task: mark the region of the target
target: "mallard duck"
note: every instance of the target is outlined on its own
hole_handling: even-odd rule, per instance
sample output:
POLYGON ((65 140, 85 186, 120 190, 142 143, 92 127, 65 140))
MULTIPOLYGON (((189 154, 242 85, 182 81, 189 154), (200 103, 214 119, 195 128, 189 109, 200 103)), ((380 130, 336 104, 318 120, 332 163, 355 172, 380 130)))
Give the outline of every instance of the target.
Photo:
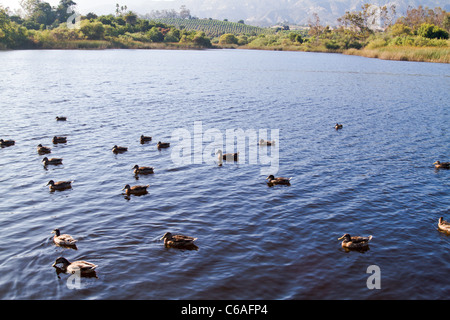
POLYGON ((292 178, 292 177, 287 178, 283 177, 274 177, 274 175, 269 175, 266 179, 270 185, 276 185, 280 184, 285 185, 289 185, 292 178))
POLYGON ((6 140, 0 139, 0 146, 2 147, 6 147, 15 145, 15 141, 13 140, 6 140))
POLYGON ((117 154, 118 153, 122 153, 128 151, 128 148, 126 147, 121 147, 116 145, 112 148, 112 152, 117 154))
POLYGON ((154 172, 154 171, 153 167, 140 167, 137 165, 136 165, 133 167, 135 175, 136 174, 153 174, 154 172))
POLYGON ((52 180, 50 180, 47 185, 49 186, 50 190, 54 191, 55 190, 62 190, 69 189, 72 187, 71 185, 73 181, 63 181, 55 182, 52 180))
POLYGON ((260 139, 259 144, 261 146, 271 146, 275 144, 275 140, 271 141, 263 140, 265 139, 260 139))
POLYGON ((170 147, 170 143, 164 143, 160 141, 157 143, 157 148, 168 148, 170 147))
POLYGON ((56 244, 64 246, 75 246, 77 241, 76 239, 75 239, 71 236, 67 234, 61 234, 59 229, 55 229, 51 232, 55 234, 53 238, 53 240, 56 244))
POLYGON ((239 152, 235 153, 229 153, 223 154, 222 150, 219 150, 215 153, 218 155, 219 162, 223 161, 221 160, 230 161, 238 161, 239 159, 239 152))
POLYGON ((143 144, 146 142, 152 141, 152 137, 148 136, 141 135, 140 139, 140 143, 143 144))
POLYGON ((372 235, 371 235, 367 237, 355 236, 351 237, 348 233, 341 236, 343 237, 338 238, 338 240, 343 240, 341 244, 343 248, 352 249, 365 249, 369 246, 369 241, 373 239, 372 235))
POLYGON ((450 233, 450 222, 443 220, 443 217, 440 217, 438 223, 438 229, 445 232, 450 233))
POLYGON ((62 270, 68 273, 74 274, 79 271, 81 275, 93 273, 98 266, 92 263, 84 261, 83 260, 71 262, 66 259, 67 258, 62 257, 58 257, 52 266, 56 268, 58 264, 62 264, 62 270))
POLYGON ((58 121, 65 121, 68 119, 66 117, 60 116, 62 117, 57 116, 56 119, 58 121))
POLYGON ((64 159, 58 158, 53 158, 49 159, 46 157, 44 157, 42 161, 44 164, 44 166, 51 165, 58 165, 62 164, 62 160, 64 159))
POLYGON ((172 233, 168 232, 166 232, 162 238, 159 240, 164 240, 164 242, 165 246, 169 247, 178 248, 183 248, 195 246, 193 242, 198 239, 193 237, 181 235, 172 235, 172 233))
POLYGON ((53 144, 63 143, 67 143, 67 138, 65 137, 60 137, 54 136, 52 140, 53 144))
POLYGON ((39 144, 37 147, 37 150, 39 154, 46 154, 51 153, 51 148, 43 146, 41 145, 43 144, 39 144))
POLYGON ((336 123, 335 128, 336 130, 344 128, 343 127, 343 125, 341 124, 336 123))
POLYGON ((142 186, 139 185, 131 187, 127 184, 122 190, 125 190, 126 194, 129 195, 131 194, 138 195, 146 194, 147 193, 147 189, 149 186, 150 185, 142 186))
POLYGON ((435 161, 437 162, 433 163, 435 166, 435 168, 440 169, 450 169, 450 162, 442 162, 442 163, 439 161, 435 161))

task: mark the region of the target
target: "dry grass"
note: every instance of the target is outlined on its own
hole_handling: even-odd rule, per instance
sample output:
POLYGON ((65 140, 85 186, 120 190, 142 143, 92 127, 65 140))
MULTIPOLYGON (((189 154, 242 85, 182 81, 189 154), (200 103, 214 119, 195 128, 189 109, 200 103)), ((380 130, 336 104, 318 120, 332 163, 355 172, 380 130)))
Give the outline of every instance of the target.
POLYGON ((343 54, 353 55, 357 55, 372 58, 377 58, 387 60, 412 61, 442 63, 450 63, 450 47, 418 47, 396 46, 385 46, 387 47, 370 48, 372 49, 367 48, 359 50, 353 49, 346 50, 343 54))

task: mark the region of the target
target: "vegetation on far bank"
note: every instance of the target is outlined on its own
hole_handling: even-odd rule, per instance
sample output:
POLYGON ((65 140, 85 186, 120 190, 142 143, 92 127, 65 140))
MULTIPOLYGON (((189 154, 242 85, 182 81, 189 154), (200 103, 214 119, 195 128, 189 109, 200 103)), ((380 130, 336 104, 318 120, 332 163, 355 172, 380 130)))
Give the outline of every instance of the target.
POLYGON ((386 59, 450 63, 450 14, 440 8, 431 9, 426 7, 410 8, 404 16, 398 17, 394 6, 377 7, 366 3, 360 11, 348 12, 338 20, 338 27, 323 26, 319 17, 316 13, 311 17, 307 27, 299 30, 289 30, 288 25, 278 29, 247 26, 243 21, 231 22, 191 17, 189 10, 182 6, 180 12, 166 12, 166 16, 139 16, 124 6, 116 5, 115 13, 101 16, 91 13, 81 17, 79 21, 74 20, 73 7, 77 4, 70 0, 60 0, 59 6, 53 7, 41 0, 21 0, 24 14, 14 14, 9 9, 0 7, 0 49, 97 49, 120 48, 164 49, 235 48, 270 50, 282 50, 342 53, 386 59))

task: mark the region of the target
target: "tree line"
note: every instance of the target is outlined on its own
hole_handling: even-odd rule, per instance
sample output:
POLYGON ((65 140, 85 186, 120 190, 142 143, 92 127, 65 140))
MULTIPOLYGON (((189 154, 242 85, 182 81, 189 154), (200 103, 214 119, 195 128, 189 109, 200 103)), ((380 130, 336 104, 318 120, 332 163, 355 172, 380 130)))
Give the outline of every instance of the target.
POLYGON ((379 6, 364 4, 359 11, 346 12, 337 22, 337 26, 322 25, 319 15, 313 14, 309 20, 307 29, 299 30, 284 29, 275 31, 266 27, 267 33, 241 23, 234 23, 233 28, 225 31, 223 24, 212 20, 194 18, 186 7, 182 6, 179 12, 173 11, 152 12, 156 16, 175 16, 170 19, 150 19, 150 16, 139 16, 124 5, 116 4, 114 14, 97 16, 94 12, 80 17, 78 28, 71 28, 68 24, 76 4, 71 0, 60 0, 59 4, 53 7, 43 0, 21 0, 24 13, 20 15, 0 6, 0 48, 37 48, 57 46, 70 42, 104 41, 120 47, 132 47, 136 45, 159 43, 189 45, 196 47, 211 47, 215 44, 222 46, 245 46, 250 48, 290 50, 343 52, 343 50, 382 46, 416 46, 449 47, 450 14, 441 8, 432 9, 425 7, 409 8, 403 16, 398 17, 395 5, 387 6, 379 6), (210 29, 195 30, 195 21, 200 21, 210 29), (164 23, 164 21, 177 21, 172 23, 164 23))
POLYGON ((94 12, 79 17, 79 24, 75 27, 70 26, 75 23, 70 19, 74 16, 76 3, 71 0, 61 0, 57 6, 53 7, 47 2, 40 0, 22 0, 21 5, 24 13, 20 15, 0 6, 0 49, 32 48, 51 47, 55 45, 59 47, 63 42, 92 40, 105 41, 111 42, 120 47, 134 46, 138 43, 176 43, 190 45, 197 47, 211 47, 211 42, 204 32, 190 31, 161 23, 142 18, 132 11, 128 10, 127 6, 116 4, 115 14, 97 16, 94 12))

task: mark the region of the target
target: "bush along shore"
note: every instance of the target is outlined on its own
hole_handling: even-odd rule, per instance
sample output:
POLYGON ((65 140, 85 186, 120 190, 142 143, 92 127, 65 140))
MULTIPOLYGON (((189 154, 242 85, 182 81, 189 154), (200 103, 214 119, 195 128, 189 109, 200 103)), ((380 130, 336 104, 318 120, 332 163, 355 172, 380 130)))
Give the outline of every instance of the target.
MULTIPOLYGON (((41 0, 26 0, 24 8, 26 12, 23 17, 12 13, 8 8, 0 7, 0 49, 110 49, 114 48, 151 49, 185 49, 230 48, 338 53, 393 60, 450 63, 450 14, 440 8, 431 9, 426 7, 409 8, 404 16, 398 17, 394 6, 375 6, 368 4, 363 5, 360 11, 348 12, 337 20, 337 26, 333 27, 322 25, 319 16, 314 13, 309 20, 308 26, 297 30, 291 30, 287 25, 276 30, 268 28, 266 33, 259 27, 258 32, 242 33, 230 33, 229 29, 225 29, 221 32, 220 26, 228 26, 213 19, 199 19, 184 15, 186 22, 184 27, 178 20, 178 27, 163 23, 164 19, 141 18, 135 13, 117 5, 115 14, 98 16, 92 12, 80 18, 75 25, 69 12, 76 3, 70 0, 60 0, 59 6, 53 7, 41 0), (214 34, 210 34, 207 30, 214 30, 214 34), (206 29, 199 30, 199 25, 206 29), (209 29, 208 24, 215 27, 209 29)), ((250 28, 235 28, 235 30, 254 30, 250 28)))

